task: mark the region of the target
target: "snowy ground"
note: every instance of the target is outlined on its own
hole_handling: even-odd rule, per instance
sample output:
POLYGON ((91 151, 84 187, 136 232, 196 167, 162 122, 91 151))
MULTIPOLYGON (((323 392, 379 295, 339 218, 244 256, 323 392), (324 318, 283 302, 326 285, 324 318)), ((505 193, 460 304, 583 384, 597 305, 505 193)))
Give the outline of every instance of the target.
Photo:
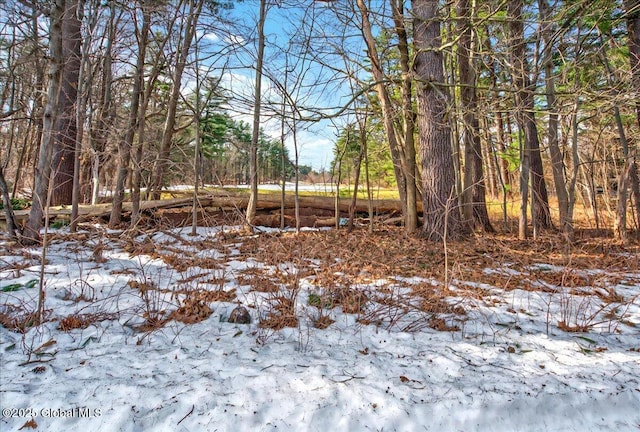
MULTIPOLYGON (((357 313, 345 313, 343 307, 321 308, 323 288, 312 273, 298 274, 293 262, 265 263, 241 253, 242 237, 223 235, 219 228, 209 228, 192 237, 180 230, 138 237, 133 242, 118 238, 118 232, 57 233, 47 253, 45 279, 47 323, 22 333, 0 326, 0 399, 2 410, 0 430, 87 431, 607 431, 640 431, 640 269, 617 270, 603 297, 581 294, 582 288, 505 289, 471 281, 453 280, 444 300, 461 314, 423 312, 412 289, 440 285, 435 279, 393 276, 351 284, 350 290, 366 293, 368 301, 357 313), (187 297, 208 292, 231 293, 229 301, 202 301, 190 304, 194 318, 202 311, 206 319, 191 324, 168 319, 170 313, 187 304, 187 297), (259 326, 288 298, 298 318, 297 326, 276 330, 259 326), (281 285, 282 292, 260 292, 249 281, 251 272, 290 281, 293 274, 297 289, 281 285), (248 307, 253 319, 250 325, 227 323, 227 317, 238 302, 248 307), (324 316, 335 321, 324 330, 313 326, 324 316), (584 325, 588 332, 562 331, 559 322, 571 329, 584 325), (59 327, 74 327, 84 319, 89 326, 63 331, 59 327), (482 290, 483 296, 467 296, 468 289, 482 290), (166 323, 153 329, 153 318, 166 323)), ((23 318, 37 303, 41 250, 10 247, 0 241, 0 311, 4 317, 23 318)), ((516 279, 525 277, 523 269, 497 262, 483 272, 516 279)), ((536 271, 563 273, 561 268, 548 266, 536 271)), ((589 270, 606 274, 607 269, 589 270)))
MULTIPOLYGON (((335 193, 335 184, 331 183, 316 183, 300 182, 298 185, 298 190, 304 192, 335 193)), ((259 185, 259 191, 280 191, 282 187, 281 183, 276 184, 270 183, 264 183, 259 185)), ((166 187, 165 190, 178 192, 179 191, 193 191, 193 185, 184 185, 183 184, 166 187)), ((226 185, 222 188, 239 189, 250 189, 250 184, 232 184, 230 185, 226 185)), ((290 192, 295 190, 295 182, 285 182, 285 189, 290 192)), ((109 197, 113 196, 113 191, 109 190, 105 188, 100 194, 103 197, 109 197)), ((218 188, 219 184, 206 184, 205 188, 218 188)), ((27 196, 31 192, 28 188, 23 191, 27 196)), ((146 191, 146 188, 141 188, 141 191, 146 191)), ((127 194, 131 190, 126 190, 127 194)))
MULTIPOLYGON (((312 183, 300 182, 298 185, 298 190, 303 192, 335 193, 335 183, 312 183)), ((260 184, 258 189, 266 191, 279 191, 283 188, 281 184, 260 184)), ((240 184, 238 185, 230 185, 226 187, 234 189, 250 189, 250 184, 240 184)), ((288 191, 295 191, 295 182, 285 182, 285 189, 288 191)), ((210 186, 215 187, 215 184, 210 186)))

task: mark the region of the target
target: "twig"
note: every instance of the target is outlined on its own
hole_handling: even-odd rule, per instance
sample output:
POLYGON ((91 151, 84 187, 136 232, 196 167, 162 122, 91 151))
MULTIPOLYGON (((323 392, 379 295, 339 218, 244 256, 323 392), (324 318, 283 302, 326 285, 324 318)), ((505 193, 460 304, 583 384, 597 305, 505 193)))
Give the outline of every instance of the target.
POLYGON ((195 405, 192 405, 192 407, 190 411, 179 421, 177 422, 177 426, 178 425, 183 421, 189 416, 192 414, 195 408, 195 405))
POLYGON ((363 379, 367 378, 363 376, 357 376, 347 373, 343 371, 343 375, 349 377, 343 380, 335 380, 329 377, 327 377, 329 380, 335 383, 345 383, 354 379, 363 379))
MULTIPOLYGON (((447 347, 452 353, 464 361, 470 366, 477 367, 482 367, 482 365, 477 364, 466 358, 456 351, 450 347, 447 347)), ((514 369, 510 368, 497 364, 494 362, 490 362, 485 364, 486 365, 498 368, 512 372, 517 374, 521 376, 524 376, 524 374, 514 369)))
POLYGON ((41 363, 47 363, 52 361, 55 359, 54 355, 58 353, 56 352, 50 355, 53 357, 47 360, 38 359, 34 360, 29 360, 19 364, 19 366, 25 366, 30 364, 41 363))

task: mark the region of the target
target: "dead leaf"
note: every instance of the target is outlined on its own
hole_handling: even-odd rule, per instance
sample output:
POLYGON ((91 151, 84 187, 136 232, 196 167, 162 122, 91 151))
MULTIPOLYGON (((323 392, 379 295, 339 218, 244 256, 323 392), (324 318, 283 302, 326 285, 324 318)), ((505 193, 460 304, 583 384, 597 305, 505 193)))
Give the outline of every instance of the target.
POLYGON ((22 430, 26 428, 37 429, 38 426, 34 419, 32 419, 28 421, 18 430, 22 430))

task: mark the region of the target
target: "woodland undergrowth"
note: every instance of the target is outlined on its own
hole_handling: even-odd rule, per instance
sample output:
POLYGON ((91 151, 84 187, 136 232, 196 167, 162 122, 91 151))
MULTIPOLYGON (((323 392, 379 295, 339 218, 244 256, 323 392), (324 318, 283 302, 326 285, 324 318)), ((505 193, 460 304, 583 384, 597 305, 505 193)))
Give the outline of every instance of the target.
MULTIPOLYGON (((640 247, 638 243, 622 246, 609 239, 584 235, 568 246, 560 235, 548 235, 536 241, 518 241, 507 235, 479 235, 463 241, 447 243, 447 266, 443 245, 403 234, 400 229, 388 228, 373 232, 337 230, 292 232, 273 232, 250 235, 231 230, 209 239, 196 242, 167 230, 163 231, 172 242, 155 242, 152 232, 134 238, 101 232, 73 234, 55 234, 51 241, 75 241, 88 247, 87 258, 98 266, 108 262, 110 253, 119 250, 128 253, 131 260, 146 257, 161 261, 166 268, 161 275, 152 273, 144 266, 111 271, 111 275, 129 278, 128 282, 109 298, 101 298, 86 280, 72 281, 64 297, 65 302, 79 305, 74 312, 61 315, 57 310, 47 309, 46 319, 63 331, 83 329, 106 320, 118 320, 143 336, 177 321, 189 325, 209 319, 219 305, 245 305, 257 320, 257 340, 267 341, 273 333, 285 328, 302 328, 302 321, 317 329, 330 330, 336 319, 336 311, 353 315, 356 326, 373 325, 400 331, 418 331, 429 328, 439 331, 464 331, 470 320, 483 319, 501 307, 511 314, 532 314, 527 310, 505 304, 510 292, 517 290, 533 293, 548 302, 547 325, 565 332, 589 332, 596 326, 608 323, 608 331, 616 331, 621 325, 636 326, 625 316, 628 308, 639 303, 638 289, 619 293, 616 287, 640 287, 640 247), (137 307, 123 308, 118 302, 125 295, 138 297, 137 307), (234 269, 228 266, 230 260, 249 263, 242 268, 234 269), (217 251, 214 257, 205 251, 217 251)), ((32 327, 33 304, 8 295, 0 306, 0 324, 14 331, 25 333, 32 327)), ((34 259, 24 251, 24 262, 0 263, 0 271, 18 273, 34 259)))

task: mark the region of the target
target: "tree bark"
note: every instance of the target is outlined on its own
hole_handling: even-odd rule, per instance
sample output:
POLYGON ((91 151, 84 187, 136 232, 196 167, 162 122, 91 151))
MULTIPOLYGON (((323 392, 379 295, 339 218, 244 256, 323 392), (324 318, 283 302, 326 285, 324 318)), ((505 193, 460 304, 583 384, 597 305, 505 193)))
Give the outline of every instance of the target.
MULTIPOLYGON (((363 141, 362 137, 364 136, 366 141, 366 135, 364 135, 362 131, 359 131, 360 143, 360 150, 357 157, 355 162, 354 185, 351 201, 349 209, 349 216, 347 224, 347 232, 351 232, 353 230, 355 217, 355 211, 357 203, 357 196, 360 183, 360 179, 361 167, 364 156, 364 153, 366 149, 366 145, 363 145, 363 141)), ((416 213, 416 221, 417 219, 417 211, 416 213)), ((361 122, 359 122, 359 123, 361 127, 361 122)))
POLYGON ((542 28, 542 36, 544 43, 545 90, 547 103, 548 117, 547 142, 551 159, 551 164, 555 188, 558 201, 560 229, 570 241, 573 237, 573 224, 569 207, 570 203, 567 188, 567 182, 565 176, 565 167, 563 155, 560 149, 558 136, 559 122, 558 108, 556 100, 554 71, 553 66, 553 58, 554 48, 552 44, 553 32, 553 27, 551 13, 547 0, 538 0, 538 6, 542 28))
POLYGON ((14 241, 18 241, 20 234, 20 230, 16 222, 12 207, 7 184, 4 175, 3 168, 0 164, 0 193, 3 205, 8 234, 10 239, 14 241))
MULTIPOLYGON (((95 30, 97 21, 95 15, 90 13, 87 19, 88 23, 86 32, 81 44, 81 57, 78 65, 79 69, 77 84, 77 94, 75 110, 77 130, 76 128, 75 145, 73 159, 74 163, 72 185, 72 207, 70 227, 71 232, 77 232, 78 222, 79 206, 81 198, 81 159, 82 147, 84 139, 85 129, 84 125, 87 117, 87 108, 92 97, 93 83, 94 74, 89 53, 93 34, 95 30)), ((85 20, 85 0, 79 0, 76 15, 79 22, 85 20)))
MULTIPOLYGON (((618 101, 615 98, 612 102, 615 122, 618 132, 618 136, 624 160, 624 164, 618 180, 616 219, 614 229, 615 237, 625 243, 629 240, 629 236, 626 225, 627 217, 627 210, 628 190, 630 186, 632 197, 636 203, 636 217, 640 220, 640 188, 635 160, 635 149, 627 138, 618 101)), ((600 51, 600 56, 608 75, 607 80, 610 87, 615 89, 616 78, 609 59, 604 51, 600 51)), ((601 33, 601 40, 603 45, 606 44, 601 33)), ((632 31, 636 30, 632 27, 632 31)), ((609 42, 611 45, 611 38, 609 42)))
POLYGON ((640 127, 640 0, 624 0, 624 5, 627 16, 627 27, 630 65, 631 66, 632 82, 633 89, 636 95, 636 100, 635 107, 638 126, 640 127))
MULTIPOLYGON (((146 140, 147 130, 147 113, 155 85, 163 67, 161 59, 165 47, 169 40, 169 36, 167 34, 159 44, 155 51, 156 55, 153 61, 153 65, 149 73, 145 84, 144 77, 141 87, 142 91, 138 115, 137 130, 137 137, 132 149, 133 165, 131 198, 132 206, 130 228, 134 229, 138 222, 140 217, 141 202, 142 167, 142 163, 146 140)), ((167 27, 172 27, 178 17, 174 15, 167 27)))
MULTIPOLYGON (((31 147, 35 143, 36 150, 42 141, 43 124, 41 116, 43 111, 45 88, 45 76, 44 69, 39 62, 36 65, 33 105, 32 113, 29 117, 27 127, 30 132, 25 134, 15 174, 11 197, 15 197, 20 184, 26 183, 25 178, 31 177, 23 175, 23 166, 27 164, 32 153, 31 147), (28 161, 25 164, 25 155, 28 161)), ((31 20, 32 40, 30 41, 32 52, 37 56, 42 53, 39 42, 39 14, 34 6, 31 12, 31 20)), ((38 153, 37 149, 34 153, 38 153)))
POLYGON ((108 30, 108 34, 104 50, 104 56, 102 60, 102 74, 100 82, 100 90, 98 98, 98 103, 96 125, 91 130, 91 146, 92 158, 91 181, 91 204, 94 205, 98 203, 100 186, 99 181, 99 177, 101 166, 104 161, 104 154, 110 130, 115 119, 115 109, 112 96, 113 72, 113 61, 112 57, 113 45, 116 36, 115 9, 115 4, 113 1, 110 6, 108 30))
POLYGON ((534 93, 535 83, 531 82, 528 63, 526 59, 526 46, 524 38, 523 10, 523 0, 509 0, 507 4, 507 14, 509 18, 509 30, 511 41, 511 48, 512 78, 515 91, 516 107, 516 117, 519 127, 523 134, 521 173, 520 177, 522 204, 519 232, 519 236, 523 238, 527 236, 526 224, 527 184, 530 176, 531 180, 532 206, 532 218, 534 226, 534 235, 537 228, 552 228, 548 199, 548 194, 543 174, 543 169, 537 127, 534 110, 534 93))
POLYGON ((522 12, 523 0, 509 0, 507 4, 507 15, 509 19, 509 29, 511 48, 512 79, 515 92, 516 106, 516 119, 519 127, 523 134, 523 140, 521 148, 520 184, 521 206, 518 234, 520 238, 527 238, 527 230, 526 209, 528 198, 528 183, 531 178, 531 189, 532 197, 531 201, 534 236, 539 228, 548 228, 552 226, 549 208, 549 199, 543 174, 542 159, 540 152, 540 144, 536 122, 533 99, 535 84, 531 82, 529 74, 529 65, 526 58, 526 46, 524 38, 524 25, 522 12))
MULTIPOLYGON (((406 174, 407 170, 405 166, 406 156, 401 148, 394 124, 394 113, 391 98, 386 87, 385 78, 378 53, 375 39, 372 32, 372 27, 369 17, 369 11, 363 0, 357 0, 357 5, 361 14, 361 29, 363 37, 367 46, 367 55, 371 63, 372 74, 375 82, 375 89, 378 96, 382 114, 383 125, 388 142, 392 160, 398 189, 403 211, 401 212, 405 218, 405 223, 409 213, 407 195, 407 189, 408 180, 406 174)), ((405 225, 407 230, 409 225, 405 225)))
POLYGON ((48 203, 48 195, 52 165, 52 155, 54 142, 56 119, 58 115, 58 108, 61 78, 63 67, 62 19, 65 7, 65 0, 56 0, 52 5, 50 13, 49 68, 49 81, 47 93, 47 101, 43 116, 42 141, 40 146, 34 182, 34 188, 29 218, 24 234, 26 243, 36 243, 40 241, 40 230, 43 225, 43 216, 48 203))
MULTIPOLYGON (((122 208, 125 192, 125 183, 129 173, 129 168, 131 157, 131 150, 133 143, 137 125, 139 120, 139 110, 141 95, 143 91, 144 81, 144 71, 146 52, 151 24, 151 20, 149 8, 145 1, 141 0, 142 16, 143 19, 142 26, 138 35, 138 53, 133 81, 131 100, 131 105, 125 134, 118 147, 118 166, 115 190, 109 224, 112 228, 120 224, 122 216, 122 208)), ((134 9, 133 14, 138 13, 134 9)))
MULTIPOLYGON (((630 63, 632 78, 632 85, 636 100, 635 107, 638 126, 640 129, 640 0, 625 0, 624 4, 627 14, 627 23, 629 54, 630 63)), ((632 194, 634 199, 636 216, 639 226, 640 224, 640 184, 637 161, 638 155, 637 144, 637 140, 630 144, 629 153, 631 158, 630 179, 632 194)))
MULTIPOLYGON (((169 162, 175 127, 178 104, 181 96, 181 88, 182 78, 199 18, 205 0, 187 0, 189 3, 189 8, 184 26, 184 34, 181 46, 176 54, 176 61, 175 68, 172 75, 172 90, 167 104, 168 106, 167 113, 163 130, 160 152, 156 161, 154 172, 154 179, 152 189, 152 199, 159 199, 161 190, 164 182, 164 175, 169 162)), ((177 15, 180 10, 176 10, 177 15)))
POLYGON ((418 228, 417 201, 418 196, 417 183, 417 176, 416 151, 414 139, 415 129, 415 112, 413 106, 413 80, 410 62, 409 46, 407 32, 404 22, 404 0, 391 0, 391 6, 395 30, 398 37, 398 46, 400 65, 402 73, 402 84, 401 88, 403 129, 404 134, 403 145, 405 160, 404 166, 405 170, 404 174, 406 191, 407 211, 405 218, 405 230, 409 233, 415 232, 418 228))
POLYGON ((465 159, 465 166, 463 192, 463 214, 467 224, 477 224, 488 232, 495 232, 490 222, 486 206, 485 179, 483 171, 482 146, 479 121, 477 115, 476 69, 473 57, 470 0, 458 0, 457 5, 458 27, 459 41, 457 54, 458 68, 460 83, 460 99, 463 112, 465 159))
MULTIPOLYGON (((509 144, 505 135, 505 123, 503 119, 503 113, 499 105, 495 111, 497 134, 496 133, 497 148, 493 150, 493 158, 496 169, 496 176, 500 183, 502 196, 503 226, 506 232, 508 228, 508 217, 507 202, 511 189, 511 182, 509 168, 509 163, 506 156, 498 158, 498 151, 506 154, 509 148, 509 144)), ((487 63, 488 71, 490 75, 490 85, 491 93, 494 98, 499 99, 498 80, 498 75, 496 69, 496 61, 491 55, 487 63)), ((486 51, 490 53, 493 51, 491 39, 488 35, 483 42, 486 51)), ((507 125, 509 123, 507 113, 507 125)), ((490 33, 487 28, 486 33, 490 33)), ((486 124, 489 126, 488 119, 486 124)))
POLYGON ((250 150, 250 198, 246 211, 245 224, 248 230, 253 230, 253 221, 255 217, 258 195, 258 159, 257 155, 260 130, 260 117, 262 94, 261 96, 265 42, 264 27, 266 18, 267 8, 267 0, 260 0, 260 7, 258 29, 258 48, 256 68, 253 121, 253 126, 250 150))
POLYGON ((66 0, 62 20, 62 55, 63 59, 60 91, 58 105, 59 114, 56 119, 53 153, 53 180, 51 205, 67 205, 72 203, 74 163, 77 134, 77 113, 78 89, 81 58, 81 24, 78 18, 78 0, 66 0))
POLYGON ((423 228, 424 235, 431 240, 441 241, 459 236, 463 231, 455 190, 455 179, 453 155, 451 144, 451 133, 447 110, 447 88, 443 84, 445 80, 441 47, 440 25, 437 0, 412 0, 414 21, 415 73, 418 80, 417 86, 419 145, 422 169, 424 219, 423 228))

